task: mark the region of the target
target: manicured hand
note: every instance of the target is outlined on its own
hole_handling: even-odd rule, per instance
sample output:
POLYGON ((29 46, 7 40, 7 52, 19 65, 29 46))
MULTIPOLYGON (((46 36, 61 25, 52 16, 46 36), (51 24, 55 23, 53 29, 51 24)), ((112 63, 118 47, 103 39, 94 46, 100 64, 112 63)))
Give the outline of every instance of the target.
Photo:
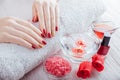
POLYGON ((18 44, 24 46, 28 48, 32 48, 34 49, 38 48, 42 48, 46 43, 41 36, 42 32, 33 25, 30 23, 24 20, 14 17, 4 17, 6 18, 1 18, 0 21, 0 40, 1 44, 3 42, 9 43, 13 43, 18 44))
POLYGON ((46 37, 50 38, 54 36, 56 31, 58 31, 58 5, 57 0, 34 0, 32 9, 33 11, 32 10, 33 14, 33 18, 32 21, 35 22, 39 21, 39 27, 41 31, 44 35, 44 37, 46 37))

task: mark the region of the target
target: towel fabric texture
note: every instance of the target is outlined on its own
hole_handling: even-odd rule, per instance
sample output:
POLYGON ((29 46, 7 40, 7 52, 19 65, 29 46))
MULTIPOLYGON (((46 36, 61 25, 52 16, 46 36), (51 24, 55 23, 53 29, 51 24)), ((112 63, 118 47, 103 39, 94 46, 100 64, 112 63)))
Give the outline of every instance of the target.
MULTIPOLYGON (((14 44, 1 43, 0 46, 0 80, 18 80, 22 77, 27 73, 37 66, 42 63, 46 56, 47 57, 49 55, 54 53, 55 51, 60 50, 59 35, 63 34, 61 33, 62 31, 61 31, 57 33, 55 37, 51 39, 47 39, 47 44, 44 48, 36 50, 31 50, 18 45, 14 44)), ((60 26, 58 27, 62 27, 59 29, 63 29, 66 30, 62 32, 68 33, 72 33, 70 34, 77 33, 78 33, 87 29, 88 26, 94 21, 100 17, 105 10, 105 8, 102 2, 102 0, 59 0, 60 14, 60 26)), ((27 2, 28 0, 23 0, 19 0, 16 2, 16 0, 5 0, 6 4, 9 6, 10 3, 12 2, 16 3, 19 5, 25 5, 25 3, 23 4, 21 4, 25 1, 27 6, 28 5, 30 5, 27 2), (18 2, 20 1, 20 3, 18 2)), ((0 8, 0 11, 2 11, 1 15, 4 16, 6 15, 3 14, 3 10, 4 9, 0 8)), ((9 9, 6 5, 6 12, 10 10, 9 9)), ((4 0, 3 2, 2 0, 3 5, 0 6, 1 7, 5 5, 4 0)), ((30 10, 32 8, 30 7, 26 7, 30 10)), ((31 2, 31 4, 33 0, 29 0, 31 2)), ((17 16, 17 12, 16 10, 16 14, 17 16)), ((8 13, 7 15, 9 15, 9 12, 8 13)), ((24 13, 23 11, 22 15, 24 13)), ((13 10, 15 9, 10 9, 13 10)), ((16 4, 15 6, 17 6, 16 4)), ((22 9, 24 9, 23 7, 22 9)), ((11 12, 10 14, 12 14, 11 12)))

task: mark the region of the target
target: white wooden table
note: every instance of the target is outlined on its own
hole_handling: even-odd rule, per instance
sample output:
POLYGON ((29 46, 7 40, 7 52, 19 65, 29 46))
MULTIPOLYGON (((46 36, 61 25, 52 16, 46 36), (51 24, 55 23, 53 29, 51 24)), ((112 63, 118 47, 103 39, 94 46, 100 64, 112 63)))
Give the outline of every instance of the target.
MULTIPOLYGON (((92 75, 90 79, 87 80, 120 80, 120 74, 119 76, 120 72, 120 30, 119 30, 112 36, 111 43, 111 48, 105 62, 105 69, 102 73, 98 73, 96 72, 93 74, 92 75)), ((9 15, 14 16, 21 17, 27 19, 31 19, 31 8, 33 0, 0 0, 0 17, 7 16, 9 15), (14 2, 14 6, 13 4, 14 2)), ((105 0, 106 5, 110 7, 108 7, 108 12, 113 16, 113 20, 115 20, 115 24, 116 22, 117 26, 120 26, 120 17, 119 12, 120 14, 120 10, 119 6, 120 7, 118 3, 120 3, 120 1, 118 0, 105 0)), ((39 65, 38 67, 26 75, 20 80, 48 80, 45 73, 43 72, 42 65, 39 65)), ((70 79, 73 80, 79 80, 81 79, 73 78, 75 79, 70 79)))

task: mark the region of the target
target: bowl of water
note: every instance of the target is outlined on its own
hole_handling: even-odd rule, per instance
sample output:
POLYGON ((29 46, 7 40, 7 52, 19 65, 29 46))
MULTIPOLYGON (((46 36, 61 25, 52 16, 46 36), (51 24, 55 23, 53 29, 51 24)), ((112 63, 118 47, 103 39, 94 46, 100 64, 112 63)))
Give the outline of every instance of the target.
POLYGON ((93 29, 92 31, 92 28, 88 29, 87 31, 75 34, 66 34, 62 35, 60 39, 61 47, 65 56, 66 56, 73 62, 79 62, 90 59, 92 56, 93 55, 97 52, 98 49, 100 44, 100 40, 96 34, 95 33, 93 29))

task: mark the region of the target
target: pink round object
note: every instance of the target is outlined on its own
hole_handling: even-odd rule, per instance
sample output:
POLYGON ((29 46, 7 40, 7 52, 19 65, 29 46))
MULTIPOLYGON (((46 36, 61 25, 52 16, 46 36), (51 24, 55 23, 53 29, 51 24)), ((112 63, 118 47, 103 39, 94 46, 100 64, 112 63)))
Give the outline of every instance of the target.
POLYGON ((55 56, 48 58, 45 63, 45 67, 46 71, 52 75, 56 76, 57 77, 62 77, 71 72, 71 66, 69 62, 65 59, 59 56, 55 56))

